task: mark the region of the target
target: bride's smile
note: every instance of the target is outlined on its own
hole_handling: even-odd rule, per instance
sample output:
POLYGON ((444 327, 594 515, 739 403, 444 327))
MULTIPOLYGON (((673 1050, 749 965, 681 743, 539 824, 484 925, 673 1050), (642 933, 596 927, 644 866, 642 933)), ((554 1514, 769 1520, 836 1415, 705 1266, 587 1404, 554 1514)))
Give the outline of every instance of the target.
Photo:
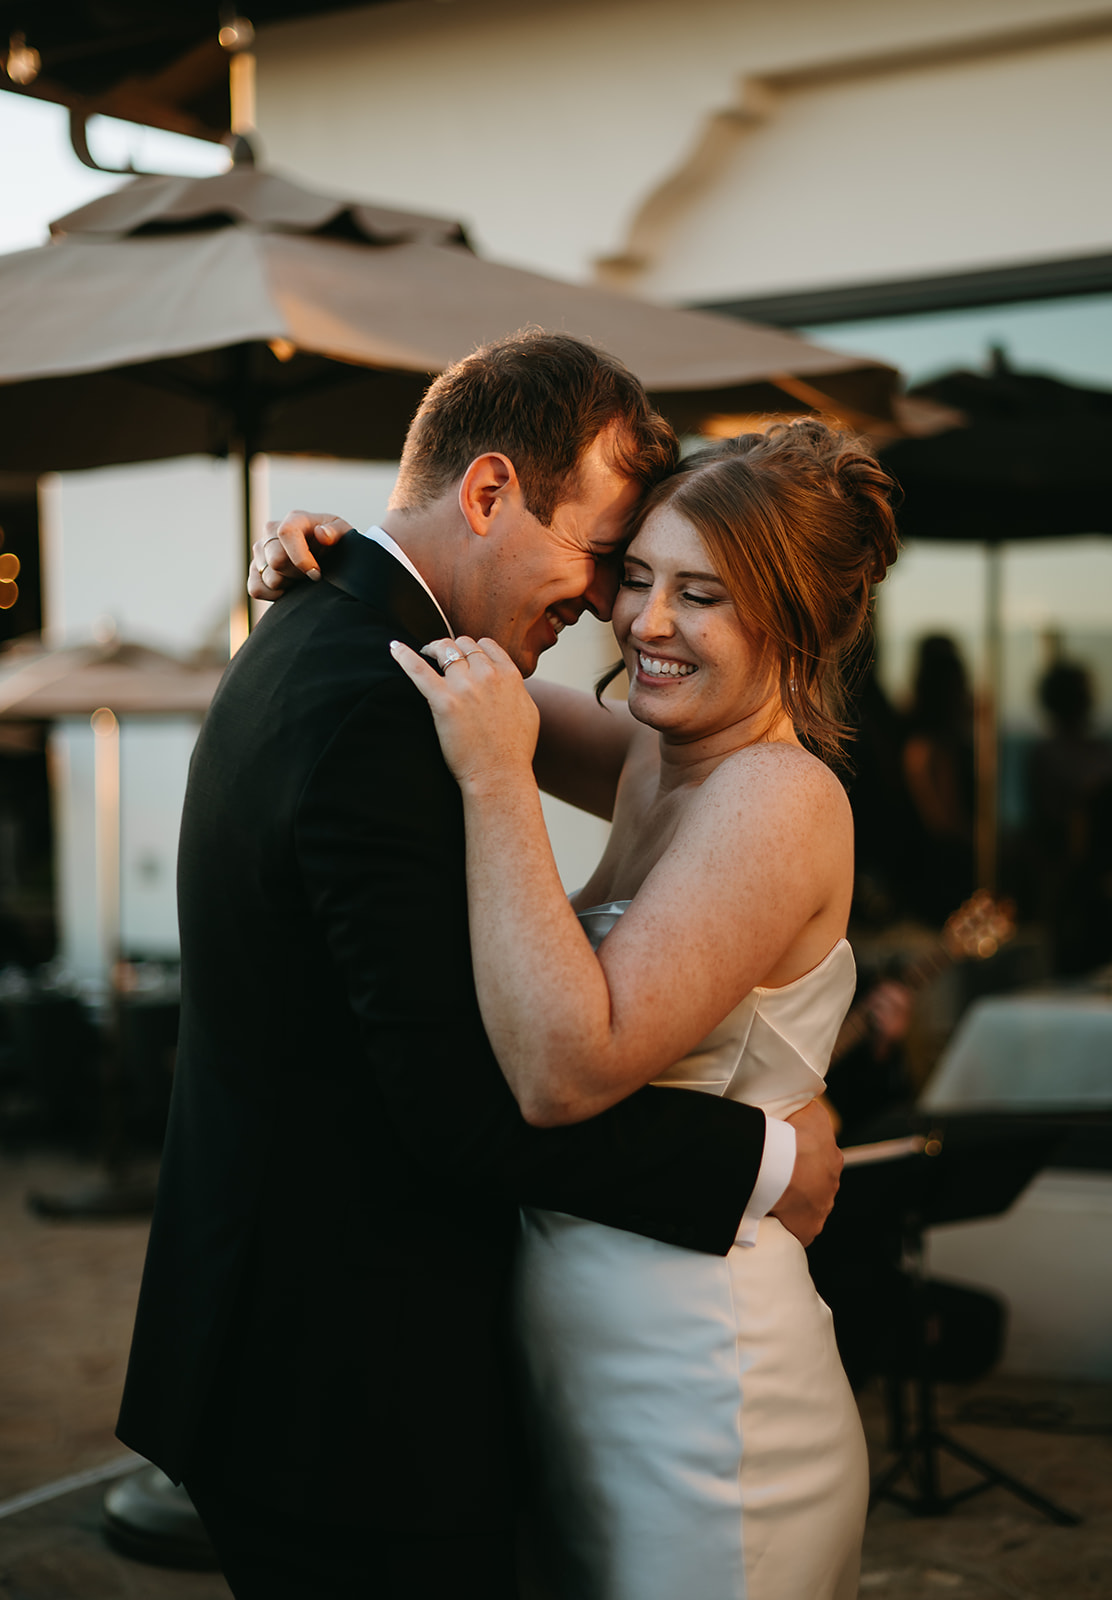
POLYGON ((764 736, 774 688, 761 651, 744 625, 695 528, 680 512, 667 503, 650 513, 626 553, 623 581, 614 605, 613 625, 630 677, 629 708, 637 720, 684 744, 728 729, 740 732, 742 744, 764 736))

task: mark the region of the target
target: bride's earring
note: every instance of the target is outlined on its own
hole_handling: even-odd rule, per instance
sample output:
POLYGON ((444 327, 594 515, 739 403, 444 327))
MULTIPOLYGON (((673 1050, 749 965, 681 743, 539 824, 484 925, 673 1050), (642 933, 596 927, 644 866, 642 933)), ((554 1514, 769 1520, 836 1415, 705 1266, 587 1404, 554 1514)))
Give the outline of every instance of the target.
POLYGON ((789 691, 793 696, 796 692, 796 681, 793 669, 789 676, 789 691))

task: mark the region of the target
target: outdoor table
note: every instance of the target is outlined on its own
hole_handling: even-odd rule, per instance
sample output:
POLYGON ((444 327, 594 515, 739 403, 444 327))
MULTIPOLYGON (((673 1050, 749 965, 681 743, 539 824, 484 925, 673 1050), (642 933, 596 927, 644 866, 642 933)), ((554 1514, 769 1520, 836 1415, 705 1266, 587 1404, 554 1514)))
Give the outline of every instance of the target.
MULTIPOLYGON (((996 1291, 1008 1302, 1010 1313, 1003 1368, 1056 1378, 1112 1380, 1112 1279, 1106 1267, 1112 1256, 1112 1175, 1104 1160, 1060 1165, 1043 1170, 1002 1218, 933 1228, 929 1234, 931 1273, 996 1291)), ((1082 1124, 1093 1113, 1093 1140, 1107 1150, 1107 1130, 1098 1125, 1112 1106, 1112 995, 1090 991, 1046 990, 986 998, 969 1007, 919 1101, 920 1108, 936 1115, 998 1113, 1082 1124)))
POLYGON ((1112 995, 1047 991, 985 998, 968 1009, 920 1098, 920 1108, 930 1111, 975 1111, 1052 1112, 1112 1109, 1112 995))
POLYGON ((75 995, 37 986, 27 980, 17 988, 11 987, 0 999, 0 1026, 10 1055, 9 1074, 19 1086, 19 1098, 35 1116, 45 1117, 50 1128, 85 1129, 95 1124, 97 1098, 100 1043, 95 1021, 87 1005, 75 995))

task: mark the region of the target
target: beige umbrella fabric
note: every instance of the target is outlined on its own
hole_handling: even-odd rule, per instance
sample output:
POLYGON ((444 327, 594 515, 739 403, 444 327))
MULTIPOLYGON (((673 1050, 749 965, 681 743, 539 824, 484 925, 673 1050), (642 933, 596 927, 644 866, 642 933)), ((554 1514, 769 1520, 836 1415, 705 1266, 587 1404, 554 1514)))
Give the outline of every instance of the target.
POLYGON ((193 663, 140 644, 114 639, 104 643, 92 643, 49 649, 35 643, 18 643, 0 655, 0 718, 26 721, 88 716, 100 708, 108 708, 118 717, 181 715, 203 717, 226 665, 207 659, 193 663))
POLYGON ((313 451, 359 459, 396 458, 410 415, 429 377, 482 342, 527 325, 562 329, 593 340, 627 362, 680 427, 690 428, 712 413, 829 407, 859 422, 890 418, 896 373, 881 363, 820 348, 792 335, 713 315, 656 306, 611 292, 568 284, 481 259, 470 250, 458 223, 342 202, 247 166, 210 179, 142 178, 57 222, 51 244, 0 258, 0 467, 63 470, 197 452, 313 451))

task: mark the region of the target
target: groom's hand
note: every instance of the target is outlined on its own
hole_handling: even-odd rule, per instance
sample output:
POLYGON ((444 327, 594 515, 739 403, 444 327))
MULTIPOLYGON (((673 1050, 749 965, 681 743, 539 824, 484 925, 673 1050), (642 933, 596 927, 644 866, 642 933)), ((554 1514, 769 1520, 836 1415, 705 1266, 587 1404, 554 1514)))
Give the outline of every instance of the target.
POLYGON ((248 594, 255 600, 274 600, 288 587, 302 578, 319 579, 320 570, 314 549, 333 544, 352 526, 339 516, 294 510, 279 522, 267 522, 265 536, 253 544, 253 559, 248 576, 248 594))
POLYGON ((771 1212, 804 1246, 808 1246, 821 1230, 832 1208, 840 1180, 844 1158, 836 1144, 832 1121, 822 1105, 816 1099, 788 1119, 796 1134, 796 1159, 791 1182, 771 1212))

